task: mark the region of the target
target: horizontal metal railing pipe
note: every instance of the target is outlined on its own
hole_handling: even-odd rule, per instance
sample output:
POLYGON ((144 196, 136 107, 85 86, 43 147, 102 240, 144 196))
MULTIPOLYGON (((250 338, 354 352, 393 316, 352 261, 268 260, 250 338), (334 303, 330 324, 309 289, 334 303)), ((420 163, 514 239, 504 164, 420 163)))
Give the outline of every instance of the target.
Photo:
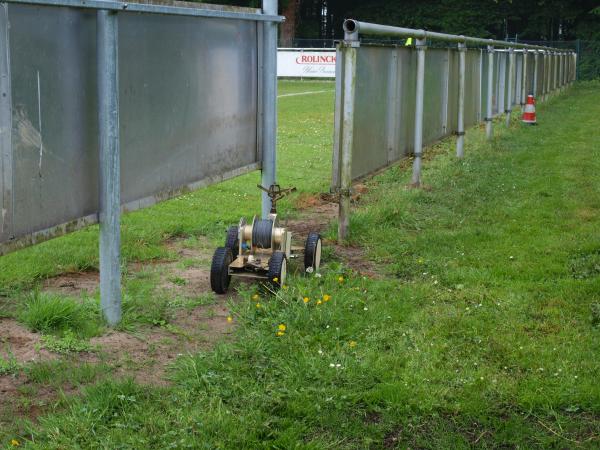
POLYGON ((186 16, 205 17, 270 22, 282 22, 286 19, 283 16, 228 10, 209 9, 200 7, 179 6, 160 4, 127 2, 123 2, 110 0, 2 0, 0 3, 8 3, 23 4, 39 6, 50 6, 67 7, 99 10, 122 11, 171 15, 186 16))
POLYGON ((382 36, 423 39, 428 39, 456 43, 460 43, 509 48, 529 49, 534 50, 560 50, 555 48, 489 39, 478 38, 460 35, 455 35, 429 31, 368 23, 359 21, 352 19, 345 19, 343 26, 347 39, 357 41, 359 34, 378 35, 382 36))

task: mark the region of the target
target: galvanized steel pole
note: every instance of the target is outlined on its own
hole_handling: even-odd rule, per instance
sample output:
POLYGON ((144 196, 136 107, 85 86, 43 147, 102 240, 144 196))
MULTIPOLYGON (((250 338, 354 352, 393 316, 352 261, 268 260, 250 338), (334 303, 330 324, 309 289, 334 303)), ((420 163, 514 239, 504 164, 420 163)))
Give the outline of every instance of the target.
MULTIPOLYGON (((276 22, 263 22, 263 53, 262 84, 262 106, 263 110, 262 125, 262 172, 261 183, 266 189, 276 182, 276 160, 277 138, 277 40, 278 28, 276 22)), ((278 15, 278 0, 262 0, 262 12, 266 15, 278 15)), ((266 192, 262 192, 262 218, 266 220, 271 210, 271 200, 266 192)))
POLYGON ((512 108, 513 104, 513 90, 515 74, 515 56, 513 48, 509 48, 508 53, 509 60, 508 71, 508 83, 506 105, 506 111, 505 109, 506 117, 506 126, 509 127, 510 125, 512 108))
POLYGON ((421 182, 422 150, 423 152, 423 121, 424 99, 425 58, 426 44, 426 39, 416 39, 417 57, 417 68, 416 91, 415 119, 414 138, 414 159, 413 166, 412 185, 416 187, 420 186, 421 182))
POLYGON ((461 42, 478 45, 487 45, 502 48, 517 48, 540 49, 546 49, 547 47, 511 42, 488 39, 470 37, 468 36, 448 34, 416 29, 375 24, 366 22, 362 22, 354 19, 346 19, 343 24, 344 30, 347 35, 357 34, 379 35, 401 37, 409 37, 426 40, 427 39, 458 43, 461 42))
POLYGON ((348 233, 350 212, 352 177, 352 155, 354 140, 354 117, 357 51, 358 41, 344 41, 342 44, 343 83, 342 124, 341 164, 338 230, 338 239, 341 241, 347 239, 348 233))
POLYGON ((492 103, 493 99, 493 82, 494 60, 494 47, 490 45, 487 46, 488 58, 488 71, 487 94, 487 100, 486 119, 485 117, 486 125, 486 135, 488 140, 491 140, 493 137, 493 126, 492 122, 493 114, 493 107, 492 103))
POLYGON ((119 135, 119 99, 118 76, 118 14, 112 11, 100 10, 97 14, 97 51, 98 103, 99 153, 100 166, 99 171, 99 212, 100 234, 99 244, 100 258, 100 285, 101 307, 104 316, 109 325, 114 326, 121 320, 120 257, 120 158, 119 135))
POLYGON ((456 153, 458 158, 464 158, 464 138, 465 134, 464 119, 465 99, 466 67, 466 43, 458 43, 459 59, 459 75, 458 98, 458 109, 457 130, 456 153))

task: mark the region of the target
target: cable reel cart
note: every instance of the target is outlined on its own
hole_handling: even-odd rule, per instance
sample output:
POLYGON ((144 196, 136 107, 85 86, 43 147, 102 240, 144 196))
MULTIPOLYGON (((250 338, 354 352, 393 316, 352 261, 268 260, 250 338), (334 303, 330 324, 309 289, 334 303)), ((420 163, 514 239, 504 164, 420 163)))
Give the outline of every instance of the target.
POLYGON ((274 288, 278 288, 285 284, 287 273, 287 265, 289 260, 303 256, 305 273, 312 273, 318 271, 320 266, 322 243, 321 236, 316 232, 310 232, 303 246, 292 246, 292 234, 286 227, 280 226, 276 210, 276 202, 296 189, 281 189, 279 185, 273 185, 268 189, 259 185, 258 187, 266 192, 272 201, 272 208, 267 220, 255 216, 250 224, 243 217, 237 226, 232 226, 228 229, 224 246, 216 249, 212 259, 210 279, 212 290, 218 294, 226 294, 232 277, 267 281, 274 288))

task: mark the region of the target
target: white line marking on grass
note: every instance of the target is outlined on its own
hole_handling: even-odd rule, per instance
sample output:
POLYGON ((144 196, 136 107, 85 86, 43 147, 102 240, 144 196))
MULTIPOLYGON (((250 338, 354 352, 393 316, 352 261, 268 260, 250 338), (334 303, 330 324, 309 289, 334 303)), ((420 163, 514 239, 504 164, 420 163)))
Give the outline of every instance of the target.
POLYGON ((334 92, 334 90, 322 90, 320 91, 311 91, 296 93, 278 95, 278 98, 287 97, 298 96, 316 94, 330 92, 334 92))

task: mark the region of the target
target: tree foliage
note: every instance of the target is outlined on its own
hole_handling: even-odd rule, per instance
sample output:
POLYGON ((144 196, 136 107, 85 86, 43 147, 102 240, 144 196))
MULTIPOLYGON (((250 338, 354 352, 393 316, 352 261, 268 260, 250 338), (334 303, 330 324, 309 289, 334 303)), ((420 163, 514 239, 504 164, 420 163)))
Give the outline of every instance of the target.
MULTIPOLYGON (((359 20, 461 34, 502 39, 508 37, 526 40, 538 40, 551 41, 580 39, 600 39, 600 8, 596 0, 390 0, 279 0, 281 12, 289 7, 291 2, 297 9, 295 29, 297 38, 341 38, 343 18, 353 17, 359 20)), ((260 0, 211 0, 210 3, 221 3, 260 7, 260 0)))

